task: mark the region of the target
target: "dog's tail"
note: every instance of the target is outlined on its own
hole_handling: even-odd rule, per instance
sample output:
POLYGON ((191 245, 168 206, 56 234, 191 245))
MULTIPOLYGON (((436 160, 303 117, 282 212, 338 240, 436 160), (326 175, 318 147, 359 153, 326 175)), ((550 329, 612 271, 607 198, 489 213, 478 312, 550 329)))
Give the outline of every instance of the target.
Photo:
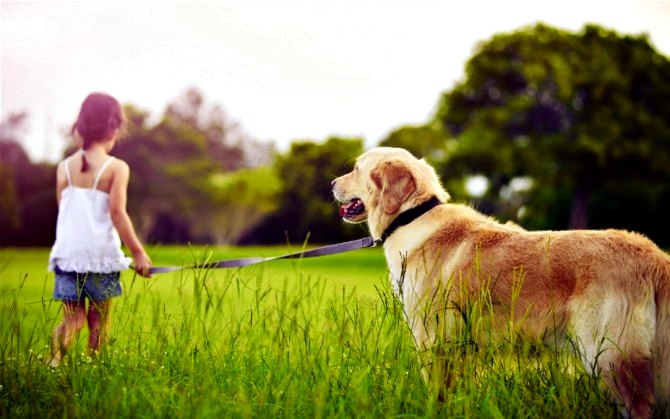
POLYGON ((665 254, 661 264, 660 274, 655 285, 656 320, 655 353, 656 389, 655 396, 657 408, 660 409, 661 417, 670 417, 670 255, 665 254))

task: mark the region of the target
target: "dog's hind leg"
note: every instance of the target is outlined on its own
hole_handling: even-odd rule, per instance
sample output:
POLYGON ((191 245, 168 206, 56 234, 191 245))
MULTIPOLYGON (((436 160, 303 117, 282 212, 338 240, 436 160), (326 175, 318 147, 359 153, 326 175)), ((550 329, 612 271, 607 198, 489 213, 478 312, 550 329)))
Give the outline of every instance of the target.
POLYGON ((570 305, 573 339, 584 364, 589 371, 600 373, 608 387, 613 398, 618 404, 623 405, 622 414, 627 417, 642 418, 651 418, 654 399, 654 378, 652 352, 652 346, 655 335, 655 305, 653 299, 653 292, 641 286, 633 297, 631 294, 619 295, 610 294, 604 297, 585 296, 577 301, 572 301, 570 305))
POLYGON ((653 362, 650 356, 641 356, 637 355, 625 356, 626 354, 616 353, 609 361, 610 372, 605 374, 605 380, 609 388, 614 392, 618 392, 626 407, 626 413, 630 414, 633 418, 651 418, 654 393, 653 362))

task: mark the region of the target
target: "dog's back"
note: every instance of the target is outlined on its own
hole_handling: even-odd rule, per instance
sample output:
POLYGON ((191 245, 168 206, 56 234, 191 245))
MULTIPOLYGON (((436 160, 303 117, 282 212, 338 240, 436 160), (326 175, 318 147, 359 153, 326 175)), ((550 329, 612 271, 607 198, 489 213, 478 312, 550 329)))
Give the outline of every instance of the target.
MULTIPOLYGON (((600 372, 617 400, 625 406, 634 417, 650 417, 654 401, 660 415, 669 415, 670 389, 670 257, 649 240, 639 234, 616 230, 547 231, 531 232, 512 226, 500 224, 462 205, 447 204, 434 212, 435 232, 416 252, 407 255, 407 270, 412 273, 429 272, 419 266, 426 266, 426 261, 440 261, 443 270, 433 277, 416 278, 412 289, 426 288, 424 292, 431 292, 437 278, 449 278, 450 297, 459 298, 465 291, 470 297, 487 293, 494 307, 506 307, 513 312, 499 314, 524 320, 518 326, 523 335, 538 339, 549 330, 552 341, 556 336, 569 338, 587 369, 600 372)), ((427 331, 423 335, 433 335, 427 331)))

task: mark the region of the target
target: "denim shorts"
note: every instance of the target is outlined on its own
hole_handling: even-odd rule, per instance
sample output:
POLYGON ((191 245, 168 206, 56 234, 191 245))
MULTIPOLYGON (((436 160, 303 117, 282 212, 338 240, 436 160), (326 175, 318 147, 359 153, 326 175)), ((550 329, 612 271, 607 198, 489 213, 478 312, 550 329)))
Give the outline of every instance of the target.
POLYGON ((87 273, 65 272, 55 266, 55 278, 54 299, 69 302, 83 301, 86 298, 96 302, 103 301, 122 294, 120 279, 120 272, 102 273, 87 273))

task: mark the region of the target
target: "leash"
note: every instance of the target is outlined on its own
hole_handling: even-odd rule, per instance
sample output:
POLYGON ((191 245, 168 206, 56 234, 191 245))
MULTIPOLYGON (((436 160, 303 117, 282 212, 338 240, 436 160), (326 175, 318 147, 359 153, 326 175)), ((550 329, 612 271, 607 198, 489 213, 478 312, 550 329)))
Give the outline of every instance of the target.
POLYGON ((380 239, 375 240, 371 237, 364 238, 303 251, 272 257, 254 257, 231 259, 209 262, 201 264, 197 264, 185 267, 179 266, 158 266, 150 268, 149 274, 173 272, 186 269, 212 269, 235 268, 241 267, 282 259, 295 259, 316 257, 337 254, 365 248, 373 247, 384 242, 396 229, 410 223, 433 208, 442 203, 434 196, 432 198, 416 207, 408 210, 399 215, 383 233, 380 239))
POLYGON ((367 237, 350 241, 316 248, 310 250, 291 253, 279 256, 269 257, 252 257, 223 260, 192 265, 187 267, 177 266, 158 266, 150 268, 150 274, 173 272, 186 269, 211 269, 234 268, 241 267, 282 259, 295 259, 316 257, 337 254, 365 248, 373 247, 382 242, 379 240, 375 241, 372 237, 367 237))

